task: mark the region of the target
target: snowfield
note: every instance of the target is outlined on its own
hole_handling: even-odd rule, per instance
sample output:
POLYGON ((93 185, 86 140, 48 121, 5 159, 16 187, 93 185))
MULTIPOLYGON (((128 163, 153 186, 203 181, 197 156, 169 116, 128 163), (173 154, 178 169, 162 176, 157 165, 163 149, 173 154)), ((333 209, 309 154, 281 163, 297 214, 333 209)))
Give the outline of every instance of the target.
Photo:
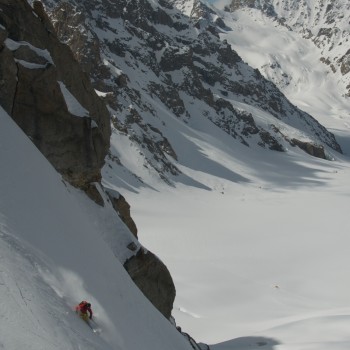
MULTIPOLYGON (((332 349, 348 349, 350 344, 348 329, 350 320, 348 298, 350 285, 348 277, 349 255, 349 230, 348 207, 350 193, 348 164, 338 163, 327 166, 321 162, 314 167, 313 182, 310 177, 310 168, 299 169, 306 183, 290 185, 287 180, 284 186, 260 181, 253 185, 236 184, 223 181, 215 185, 211 191, 181 189, 157 192, 143 191, 138 195, 129 194, 135 219, 140 228, 140 240, 151 249, 158 251, 161 258, 170 269, 177 287, 177 296, 174 314, 177 322, 197 339, 212 344, 234 338, 245 337, 251 349, 253 336, 277 341, 280 345, 275 349, 320 349, 332 342, 332 349)), ((242 349, 240 342, 234 341, 231 349, 242 349)))
POLYGON ((175 188, 164 187, 154 182, 148 183, 152 189, 133 185, 117 187, 128 199, 132 207, 132 214, 139 228, 139 236, 142 243, 157 253, 170 269, 177 287, 177 295, 174 313, 177 322, 197 340, 211 344, 212 350, 235 350, 254 349, 277 350, 344 350, 350 348, 349 268, 350 264, 349 208, 350 192, 350 101, 342 96, 343 86, 335 81, 324 65, 319 62, 319 53, 312 43, 287 30, 283 30, 254 10, 222 15, 230 30, 221 34, 246 61, 276 83, 292 102, 312 115, 334 133, 343 150, 344 156, 332 152, 333 162, 312 158, 292 146, 286 155, 234 144, 220 130, 213 138, 213 132, 205 123, 191 124, 199 130, 195 138, 184 131, 186 147, 175 147, 185 180, 179 181, 175 188), (196 161, 202 157, 200 166, 196 161))
MULTIPOLYGON (((340 142, 344 155, 333 152, 334 161, 312 158, 297 148, 290 148, 287 154, 246 147, 233 141, 229 136, 206 121, 194 118, 190 127, 170 117, 166 121, 172 133, 166 135, 176 149, 179 161, 177 165, 183 173, 174 188, 162 184, 146 170, 139 176, 146 181, 142 186, 132 178, 105 171, 105 180, 111 187, 113 182, 131 203, 133 216, 138 226, 141 242, 157 253, 170 269, 177 287, 177 295, 174 314, 178 324, 198 341, 214 344, 213 349, 253 349, 304 350, 316 350, 329 347, 339 350, 348 349, 350 344, 348 332, 350 318, 348 268, 350 262, 348 205, 350 196, 349 171, 350 140, 346 126, 334 118, 334 126, 343 127, 340 142)), ((112 147, 123 149, 121 141, 113 140, 112 147)), ((130 159, 137 159, 130 152, 130 159)))

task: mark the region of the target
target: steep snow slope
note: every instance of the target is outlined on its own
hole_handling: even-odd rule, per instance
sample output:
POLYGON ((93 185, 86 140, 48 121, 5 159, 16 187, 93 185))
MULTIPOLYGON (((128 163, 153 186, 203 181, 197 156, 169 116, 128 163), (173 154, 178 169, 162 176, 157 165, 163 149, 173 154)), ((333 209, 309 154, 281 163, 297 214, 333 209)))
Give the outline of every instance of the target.
POLYGON ((161 315, 156 311, 135 286, 118 260, 124 261, 126 256, 123 247, 133 239, 119 218, 115 215, 107 202, 105 208, 101 208, 86 198, 83 193, 62 182, 61 178, 4 111, 0 108, 0 161, 2 165, 0 176, 0 255, 1 262, 0 277, 0 324, 1 332, 0 347, 8 350, 27 349, 131 349, 190 349, 189 345, 175 328, 161 315), (73 313, 73 306, 82 299, 91 300, 98 325, 102 330, 100 335, 95 334, 73 313))

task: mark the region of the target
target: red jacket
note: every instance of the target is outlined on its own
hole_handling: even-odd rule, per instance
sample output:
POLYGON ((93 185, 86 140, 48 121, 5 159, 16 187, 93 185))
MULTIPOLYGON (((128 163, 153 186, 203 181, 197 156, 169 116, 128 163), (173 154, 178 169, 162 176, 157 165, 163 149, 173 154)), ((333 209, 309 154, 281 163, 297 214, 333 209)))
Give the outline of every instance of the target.
POLYGON ((75 307, 76 312, 80 311, 83 314, 87 314, 88 311, 90 315, 89 317, 91 320, 93 313, 90 306, 87 305, 90 305, 86 302, 81 302, 80 304, 75 307))

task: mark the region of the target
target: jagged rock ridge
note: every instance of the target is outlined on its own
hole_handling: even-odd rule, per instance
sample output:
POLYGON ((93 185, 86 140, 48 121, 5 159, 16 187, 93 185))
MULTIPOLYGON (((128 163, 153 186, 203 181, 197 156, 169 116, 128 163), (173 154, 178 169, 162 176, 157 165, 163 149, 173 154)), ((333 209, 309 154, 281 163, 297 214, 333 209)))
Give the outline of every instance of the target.
MULTIPOLYGON (((158 174, 164 181, 171 183, 174 175, 180 174, 176 151, 168 141, 166 126, 162 121, 162 109, 190 125, 194 105, 197 114, 212 121, 215 125, 246 145, 257 145, 274 150, 282 151, 292 144, 291 138, 285 130, 291 127, 300 131, 299 136, 301 142, 313 144, 318 148, 328 146, 340 152, 335 137, 311 117, 291 104, 273 84, 265 80, 258 71, 245 64, 226 42, 220 41, 219 33, 224 24, 215 12, 199 1, 167 1, 151 2, 144 0, 133 2, 122 0, 94 2, 61 1, 44 0, 59 37, 72 47, 76 56, 90 76, 95 88, 108 104, 113 122, 112 140, 121 136, 128 137, 143 159, 143 166, 158 174), (264 125, 257 123, 253 114, 245 109, 246 104, 270 114, 279 122, 285 123, 288 127, 282 130, 274 124, 264 125), (188 16, 184 15, 182 6, 188 6, 188 16)), ((107 161, 113 168, 113 163, 120 161, 118 154, 112 151, 107 161)))

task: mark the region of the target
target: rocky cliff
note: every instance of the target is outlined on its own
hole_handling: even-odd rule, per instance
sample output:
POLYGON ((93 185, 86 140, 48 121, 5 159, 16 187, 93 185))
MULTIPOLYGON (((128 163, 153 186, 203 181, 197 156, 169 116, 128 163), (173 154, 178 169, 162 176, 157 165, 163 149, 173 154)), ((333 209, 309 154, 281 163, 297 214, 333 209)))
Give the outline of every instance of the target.
POLYGON ((163 315, 168 319, 170 319, 173 307, 173 302, 175 298, 176 292, 172 278, 167 268, 164 264, 160 263, 158 258, 151 252, 141 248, 137 253, 138 254, 125 262, 125 267, 132 279, 144 294, 163 315))
POLYGON ((85 189, 90 183, 101 180, 100 170, 104 163, 104 159, 109 147, 110 129, 110 121, 108 112, 104 104, 98 97, 92 88, 88 76, 81 71, 79 64, 74 58, 69 47, 61 43, 56 36, 50 24, 46 19, 38 6, 36 14, 26 1, 8 1, 2 0, 0 4, 1 8, 0 17, 0 81, 3 88, 0 91, 0 103, 65 179, 74 185, 85 189))

